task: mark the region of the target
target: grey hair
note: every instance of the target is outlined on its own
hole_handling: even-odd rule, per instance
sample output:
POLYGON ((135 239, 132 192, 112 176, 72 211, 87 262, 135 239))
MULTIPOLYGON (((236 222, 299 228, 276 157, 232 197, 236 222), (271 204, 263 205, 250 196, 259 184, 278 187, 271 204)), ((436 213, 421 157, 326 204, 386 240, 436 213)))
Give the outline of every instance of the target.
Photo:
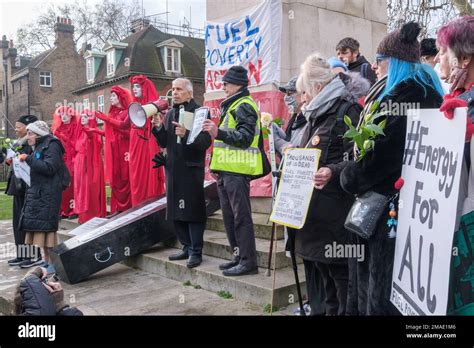
POLYGON ((301 72, 303 88, 309 95, 313 97, 317 94, 316 91, 316 87, 319 85, 324 86, 323 87, 333 79, 335 75, 331 70, 330 66, 325 58, 321 54, 316 52, 309 55, 301 66, 301 72))
POLYGON ((186 90, 190 92, 192 97, 193 97, 193 85, 191 81, 189 79, 185 78, 178 78, 174 80, 173 83, 176 82, 184 82, 186 90))
POLYGON ((303 80, 303 76, 300 74, 298 77, 295 85, 296 85, 297 92, 301 94, 301 93, 305 92, 305 89, 303 80))

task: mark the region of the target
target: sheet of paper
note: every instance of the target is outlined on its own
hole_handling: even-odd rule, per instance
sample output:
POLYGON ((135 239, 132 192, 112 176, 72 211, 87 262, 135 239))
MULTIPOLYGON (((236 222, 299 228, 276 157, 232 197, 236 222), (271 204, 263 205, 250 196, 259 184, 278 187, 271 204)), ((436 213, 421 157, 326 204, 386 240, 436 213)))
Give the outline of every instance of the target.
POLYGON ((202 130, 202 128, 203 124, 206 119, 209 112, 209 108, 205 107, 201 107, 195 111, 194 118, 194 122, 192 128, 188 137, 187 143, 188 145, 193 143, 202 130))

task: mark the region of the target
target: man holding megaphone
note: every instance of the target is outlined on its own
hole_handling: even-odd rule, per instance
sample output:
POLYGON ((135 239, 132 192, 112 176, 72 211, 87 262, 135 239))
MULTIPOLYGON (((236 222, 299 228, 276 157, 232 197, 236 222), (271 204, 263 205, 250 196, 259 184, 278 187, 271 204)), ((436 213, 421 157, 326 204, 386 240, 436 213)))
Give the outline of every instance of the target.
POLYGON ((154 118, 154 127, 152 131, 159 146, 168 150, 166 159, 162 154, 157 154, 154 159, 155 167, 165 166, 166 174, 167 209, 167 219, 173 221, 178 239, 183 246, 183 251, 168 258, 172 260, 187 260, 187 268, 198 267, 202 261, 203 235, 207 217, 204 190, 204 174, 206 150, 211 144, 211 138, 208 132, 200 132, 193 142, 186 144, 190 133, 179 121, 180 109, 192 113, 199 108, 193 98, 193 85, 188 79, 178 78, 172 82, 172 96, 173 106, 164 116, 158 113, 154 118))

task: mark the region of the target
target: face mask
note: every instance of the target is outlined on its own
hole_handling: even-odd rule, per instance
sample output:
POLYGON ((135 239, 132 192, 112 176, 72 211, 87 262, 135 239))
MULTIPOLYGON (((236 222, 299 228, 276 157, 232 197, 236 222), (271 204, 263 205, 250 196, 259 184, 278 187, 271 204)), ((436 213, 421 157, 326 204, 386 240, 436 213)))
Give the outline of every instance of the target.
POLYGON ((294 96, 290 96, 286 95, 284 97, 284 102, 288 107, 288 108, 293 110, 294 113, 294 109, 295 111, 298 105, 296 98, 294 96))

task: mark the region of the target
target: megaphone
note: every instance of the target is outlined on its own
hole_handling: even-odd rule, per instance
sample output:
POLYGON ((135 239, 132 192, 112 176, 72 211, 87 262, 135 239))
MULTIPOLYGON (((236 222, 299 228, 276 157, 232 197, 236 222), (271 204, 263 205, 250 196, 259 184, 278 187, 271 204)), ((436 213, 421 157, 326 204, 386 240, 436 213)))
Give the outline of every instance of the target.
POLYGON ((164 112, 169 109, 168 103, 164 100, 157 100, 157 101, 142 105, 136 102, 131 103, 128 108, 128 115, 131 122, 138 128, 143 128, 146 124, 147 119, 152 116, 160 112, 164 112))

